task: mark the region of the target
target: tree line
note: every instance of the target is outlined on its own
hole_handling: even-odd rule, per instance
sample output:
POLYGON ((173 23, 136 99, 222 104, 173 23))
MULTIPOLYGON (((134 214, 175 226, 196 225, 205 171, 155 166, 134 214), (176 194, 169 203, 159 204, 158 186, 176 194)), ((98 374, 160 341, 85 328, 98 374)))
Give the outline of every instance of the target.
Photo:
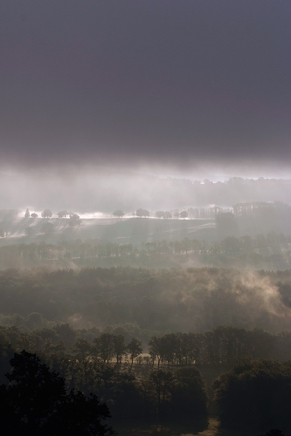
MULTIPOLYGON (((290 248, 291 236, 272 232, 271 233, 237 237, 233 236, 227 236, 219 240, 211 242, 204 240, 185 238, 178 240, 170 241, 162 240, 147 242, 136 245, 129 243, 119 243, 90 239, 83 241, 79 239, 72 241, 62 241, 55 244, 43 241, 36 243, 25 243, 25 237, 21 244, 0 245, 0 269, 15 267, 22 268, 33 268, 44 265, 66 268, 75 265, 79 267, 101 267, 126 266, 154 268, 161 268, 183 266, 190 262, 219 267, 229 267, 259 269, 288 269, 291 264, 291 252, 290 248)), ((40 230, 45 235, 50 236, 53 231, 53 223, 45 222, 40 230)), ((30 227, 25 230, 28 239, 33 231, 30 227)), ((72 218, 74 227, 79 218, 72 218)))
POLYGON ((12 348, 18 352, 24 349, 30 352, 48 356, 57 355, 62 356, 66 355, 81 361, 88 359, 98 359, 105 364, 133 366, 134 363, 150 368, 181 367, 192 365, 200 367, 230 367, 239 359, 247 357, 251 359, 276 359, 282 361, 291 359, 291 333, 286 331, 273 335, 261 329, 247 330, 230 326, 219 326, 210 331, 195 333, 169 333, 159 336, 154 335, 150 337, 147 343, 134 336, 127 338, 121 333, 98 332, 93 329, 74 330, 69 324, 59 324, 51 328, 36 329, 30 333, 19 330, 16 326, 6 327, 0 326, 0 342, 3 347, 12 348))

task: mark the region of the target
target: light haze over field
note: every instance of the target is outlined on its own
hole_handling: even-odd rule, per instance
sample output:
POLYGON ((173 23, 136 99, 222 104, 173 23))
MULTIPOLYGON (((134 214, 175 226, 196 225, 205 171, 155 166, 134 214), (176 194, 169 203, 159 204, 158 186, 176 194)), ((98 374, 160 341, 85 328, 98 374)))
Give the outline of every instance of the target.
POLYGON ((166 176, 195 179, 225 180, 229 176, 290 178, 291 96, 291 2, 279 0, 254 1, 250 0, 143 0, 93 0, 49 0, 10 0, 1 5, 0 131, 1 173, 0 208, 35 207, 69 207, 79 210, 96 210, 110 191, 118 198, 142 192, 141 203, 152 195, 155 185, 143 175, 166 176))

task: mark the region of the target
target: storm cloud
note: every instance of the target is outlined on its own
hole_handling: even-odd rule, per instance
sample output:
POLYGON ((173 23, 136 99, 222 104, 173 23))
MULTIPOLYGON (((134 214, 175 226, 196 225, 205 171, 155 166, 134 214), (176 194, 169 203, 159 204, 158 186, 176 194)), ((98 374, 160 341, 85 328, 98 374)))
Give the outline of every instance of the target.
POLYGON ((61 0, 26 0, 11 0, 2 2, 0 19, 1 39, 0 52, 1 56, 0 79, 1 92, 0 145, 2 166, 29 167, 76 165, 113 165, 154 168, 161 166, 191 170, 199 165, 212 166, 223 169, 244 164, 287 171, 290 157, 291 71, 290 43, 291 39, 291 5, 289 1, 207 0, 158 0, 152 1, 120 0, 61 0))

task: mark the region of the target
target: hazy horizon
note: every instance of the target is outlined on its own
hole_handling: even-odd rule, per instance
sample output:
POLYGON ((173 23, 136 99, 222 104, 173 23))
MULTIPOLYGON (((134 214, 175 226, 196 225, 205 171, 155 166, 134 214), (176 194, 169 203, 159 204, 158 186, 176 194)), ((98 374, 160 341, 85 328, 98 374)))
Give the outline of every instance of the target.
POLYGON ((112 199, 109 209, 124 208, 131 197, 129 207, 172 207, 171 197, 179 199, 179 208, 193 205, 182 192, 164 192, 156 186, 155 178, 224 181, 231 177, 291 179, 290 163, 291 69, 290 47, 291 35, 291 3, 282 1, 221 0, 143 1, 124 0, 71 2, 67 0, 46 2, 13 0, 2 5, 1 13, 0 78, 1 95, 0 148, 0 208, 67 208, 78 211, 97 211, 112 199))

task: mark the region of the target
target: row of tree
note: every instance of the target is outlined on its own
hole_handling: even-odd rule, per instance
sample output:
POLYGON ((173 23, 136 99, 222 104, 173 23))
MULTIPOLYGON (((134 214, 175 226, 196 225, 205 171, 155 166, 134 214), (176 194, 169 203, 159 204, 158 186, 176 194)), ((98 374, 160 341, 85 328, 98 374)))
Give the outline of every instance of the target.
MULTIPOLYGON (((120 243, 104 241, 93 239, 69 241, 62 241, 56 244, 46 242, 0 246, 0 265, 1 269, 18 266, 34 267, 55 261, 56 266, 62 267, 74 263, 80 266, 112 266, 123 265, 154 267, 158 266, 165 267, 174 267, 180 264, 181 266, 190 261, 202 264, 217 266, 231 266, 244 268, 271 269, 287 269, 290 265, 290 258, 291 252, 290 248, 291 236, 282 234, 271 233, 267 234, 258 234, 252 237, 248 236, 237 237, 227 236, 220 241, 216 241, 211 243, 204 240, 185 238, 178 240, 170 241, 162 240, 146 242, 139 245, 134 245, 130 243, 120 243)), ((56 227, 50 222, 44 222, 42 226, 37 228, 32 226, 25 227, 24 231, 27 237, 35 236, 40 233, 47 235, 53 235, 56 227)), ((79 218, 71 218, 68 222, 71 227, 78 226, 79 218)), ((4 237, 6 232, 0 230, 0 236, 4 237)))
MULTIPOLYGON (((72 212, 68 212, 67 210, 63 210, 59 212, 58 211, 57 216, 60 218, 66 218, 68 215, 71 219, 71 217, 76 215, 76 214, 72 212)), ((44 209, 41 213, 41 217, 44 218, 50 218, 54 215, 53 214, 51 210, 47 208, 48 209, 44 209)), ((38 214, 34 212, 32 213, 31 214, 29 210, 27 207, 24 217, 27 218, 38 218, 38 214)))
POLYGON ((282 332, 276 335, 273 335, 260 329, 250 330, 228 326, 219 326, 212 330, 204 333, 169 333, 160 337, 153 336, 149 341, 149 350, 153 363, 157 362, 158 366, 162 363, 166 363, 169 365, 183 365, 196 364, 202 366, 208 365, 217 366, 228 366, 233 365, 235 361, 247 355, 250 359, 263 358, 270 358, 282 360, 291 359, 291 332, 282 332))
POLYGON ((200 367, 230 367, 239 359, 246 356, 252 359, 277 359, 281 361, 291 359, 291 333, 286 331, 273 335, 260 329, 250 330, 228 326, 219 326, 210 331, 198 333, 170 333, 160 336, 152 335, 148 341, 142 345, 141 339, 120 333, 121 328, 117 328, 114 333, 100 332, 96 329, 84 330, 75 330, 68 324, 58 324, 52 327, 45 327, 39 328, 39 317, 35 314, 31 314, 28 319, 28 323, 36 328, 29 333, 19 329, 15 326, 8 327, 0 326, 0 343, 8 345, 18 352, 23 348, 33 353, 49 355, 68 355, 81 361, 93 358, 98 358, 104 363, 120 364, 129 361, 133 363, 143 364, 152 368, 185 366, 194 364, 200 367), (148 352, 142 356, 143 350, 148 352))
MULTIPOLYGON (((155 217, 168 219, 173 217, 178 218, 184 218, 188 217, 188 213, 185 209, 181 212, 177 211, 173 214, 168 211, 158 211, 155 213, 155 217)), ((149 217, 151 212, 146 209, 138 208, 134 214, 138 217, 149 217)), ((58 211, 57 216, 62 219, 68 217, 72 218, 72 216, 76 216, 77 214, 63 210, 59 212, 58 211)), ((50 218, 54 215, 50 209, 45 209, 41 214, 42 218, 50 218)), ((27 218, 38 218, 38 214, 34 212, 32 214, 27 208, 24 217, 27 218)), ((113 216, 120 218, 124 216, 125 214, 122 209, 118 209, 113 212, 113 216)))

